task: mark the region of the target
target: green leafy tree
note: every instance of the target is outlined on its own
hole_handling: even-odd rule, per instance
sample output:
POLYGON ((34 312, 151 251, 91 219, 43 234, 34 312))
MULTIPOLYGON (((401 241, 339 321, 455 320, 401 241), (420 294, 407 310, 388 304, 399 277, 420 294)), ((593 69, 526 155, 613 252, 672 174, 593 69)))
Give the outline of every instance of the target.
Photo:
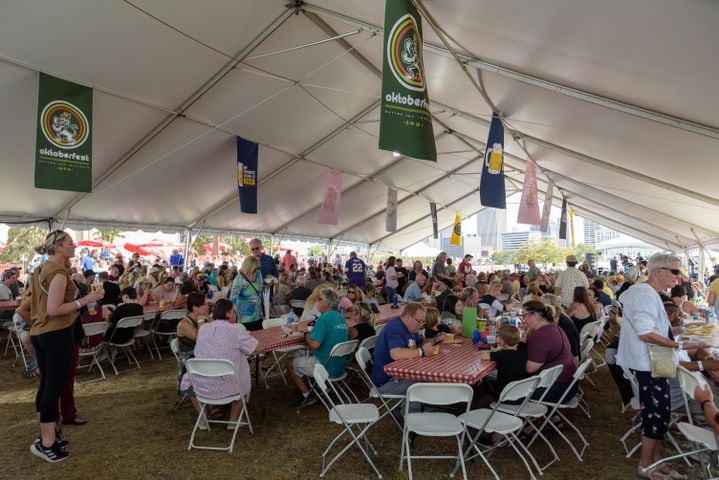
POLYGON ((5 263, 23 264, 29 262, 35 255, 35 247, 43 243, 48 232, 46 230, 36 226, 29 227, 11 227, 8 232, 8 239, 6 248, 0 256, 0 262, 5 263))
POLYGON ((315 258, 322 256, 324 252, 324 250, 321 246, 315 245, 308 247, 308 256, 313 257, 317 257, 315 258))
POLYGON ((233 250, 245 256, 251 253, 249 245, 239 236, 228 236, 220 238, 222 242, 232 246, 233 250))
POLYGON ((498 250, 493 253, 491 257, 494 263, 502 265, 509 265, 514 264, 517 256, 517 251, 509 250, 498 250))
POLYGON ((99 234, 101 239, 109 242, 114 243, 115 238, 125 238, 125 236, 120 229, 113 229, 111 230, 98 230, 98 234, 99 234))
POLYGON ((579 258, 583 258, 586 252, 587 253, 597 253, 597 250, 595 246, 586 244, 578 244, 575 249, 575 255, 579 258))

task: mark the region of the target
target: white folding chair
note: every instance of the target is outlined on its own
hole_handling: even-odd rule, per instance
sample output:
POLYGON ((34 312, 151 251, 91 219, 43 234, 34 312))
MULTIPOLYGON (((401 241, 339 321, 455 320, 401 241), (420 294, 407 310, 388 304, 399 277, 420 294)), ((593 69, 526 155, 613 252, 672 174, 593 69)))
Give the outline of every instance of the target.
POLYGON ((539 381, 534 390, 545 388, 537 402, 526 402, 523 404, 494 403, 489 407, 494 408, 496 404, 500 412, 516 416, 524 420, 522 427, 530 426, 539 435, 550 450, 553 458, 543 466, 539 466, 534 456, 528 450, 528 452, 539 472, 541 474, 551 465, 559 459, 555 449, 537 426, 532 420, 545 419, 549 410, 547 406, 540 403, 544 398, 563 370, 563 365, 560 364, 542 371, 537 376, 539 381))
MULTIPOLYGON (((116 348, 120 352, 124 352, 130 366, 134 360, 137 369, 141 368, 139 362, 132 351, 132 348, 135 343, 134 332, 129 340, 121 342, 115 339, 118 335, 118 332, 121 332, 125 329, 138 328, 144 321, 142 314, 137 316, 125 317, 118 321, 114 331, 109 339, 105 343, 107 346, 116 348)), ((116 375, 120 374, 109 351, 108 352, 107 358, 114 370, 116 375)), ((99 362, 102 358, 97 358, 99 362)))
POLYGON ((290 302, 290 306, 293 310, 295 314, 298 318, 300 318, 305 308, 306 301, 304 300, 291 300, 290 302))
MULTIPOLYGON (((96 365, 100 373, 100 377, 93 380, 86 381, 81 383, 82 384, 106 379, 106 376, 98 358, 104 351, 102 342, 94 348, 90 349, 80 349, 79 353, 80 363, 83 358, 90 357, 91 359, 90 363, 86 365, 79 364, 77 368, 87 368, 89 373, 92 369, 96 365)), ((108 324, 104 322, 93 322, 82 325, 86 336, 91 337, 98 335, 104 335, 108 327, 108 324)))
POLYGON ((22 332, 20 325, 24 325, 25 321, 18 313, 14 313, 12 319, 7 322, 5 326, 8 330, 8 335, 6 347, 4 355, 7 355, 8 347, 12 347, 16 357, 13 363, 13 368, 17 363, 20 358, 26 371, 28 370, 28 362, 27 357, 29 356, 21 340, 22 332))
POLYGON ((466 432, 465 427, 458 417, 450 413, 442 412, 409 412, 411 402, 417 402, 428 405, 445 406, 460 403, 466 403, 465 416, 469 411, 473 395, 473 390, 469 385, 463 384, 431 383, 417 383, 410 386, 406 393, 406 402, 403 433, 399 469, 402 470, 405 460, 407 464, 409 479, 413 479, 411 460, 420 458, 433 459, 454 459, 461 468, 463 473, 463 479, 467 479, 463 450, 463 444, 466 432), (453 437, 457 438, 458 451, 456 456, 440 456, 436 455, 424 456, 411 456, 409 434, 412 433, 418 435, 434 437, 453 437))
POLYGON ((152 333, 154 347, 157 352, 159 360, 162 360, 160 350, 157 341, 158 338, 164 338, 168 341, 176 336, 177 325, 181 319, 187 315, 187 310, 167 310, 169 311, 162 312, 160 316, 154 320, 153 324, 149 331, 152 333), (169 331, 160 331, 159 329, 163 322, 171 322, 169 331))
MULTIPOLYGON (((477 430, 476 434, 470 438, 470 444, 464 453, 466 462, 477 456, 481 457, 495 478, 500 479, 491 465, 485 453, 490 453, 503 442, 497 444, 487 448, 483 451, 477 443, 479 438, 483 433, 503 435, 505 441, 512 447, 523 462, 532 479, 536 478, 525 456, 529 455, 538 471, 542 472, 541 468, 529 451, 522 443, 517 436, 517 432, 520 432, 525 423, 517 414, 524 409, 540 381, 540 377, 536 375, 525 379, 511 382, 505 386, 500 394, 499 401, 490 409, 485 408, 469 411, 459 416, 459 420, 467 429, 471 428, 477 430), (508 407, 508 402, 516 402, 522 400, 512 412, 508 413, 500 411, 500 406, 508 407), (472 455, 472 449, 477 453, 472 455)), ((461 465, 456 465, 454 475, 461 465)), ((466 479, 466 473, 462 464, 463 471, 466 479)))
POLYGON ((376 334, 363 339, 360 343, 358 349, 363 348, 370 350, 374 349, 377 339, 377 334, 376 334))
MULTIPOLYGON (((179 339, 176 337, 170 341, 170 348, 178 364, 178 370, 181 364, 180 355, 180 346, 179 339)), ((185 400, 189 398, 187 395, 182 395, 181 399, 177 403, 174 410, 178 410, 185 400)))
POLYGON ((330 421, 345 428, 332 440, 322 455, 322 470, 319 477, 324 476, 338 459, 354 445, 360 450, 378 478, 382 479, 382 476, 372 461, 367 451, 362 445, 360 439, 364 441, 367 447, 375 454, 377 453, 370 443, 366 436, 367 432, 380 418, 378 409, 375 405, 368 403, 344 403, 329 378, 327 371, 321 364, 315 364, 314 371, 315 390, 322 402, 328 410, 330 421), (353 439, 328 462, 326 460, 329 453, 340 438, 347 433, 353 439), (333 401, 333 396, 339 399, 337 404, 333 401), (359 429, 357 434, 353 428, 359 429))
MULTIPOLYGON (((226 451, 232 453, 236 437, 240 426, 247 425, 251 434, 253 432, 244 395, 239 394, 218 399, 211 399, 198 394, 196 389, 193 389, 201 408, 194 426, 188 446, 188 450, 193 449, 226 451), (227 447, 204 446, 195 444, 195 435, 203 418, 206 418, 208 428, 213 424, 234 425, 231 441, 227 447), (211 420, 205 416, 206 405, 224 405, 235 401, 242 401, 242 408, 237 421, 211 420)), ((188 359, 185 365, 191 381, 193 376, 213 378, 227 376, 236 376, 234 364, 230 361, 225 359, 196 359, 188 359)))
MULTIPOLYGON (((582 461, 582 458, 589 444, 581 432, 564 414, 562 410, 579 408, 579 394, 566 401, 575 384, 578 385, 581 380, 585 377, 585 373, 591 362, 591 359, 584 359, 575 372, 571 383, 556 403, 550 402, 544 398, 541 402, 535 401, 551 409, 543 423, 537 431, 542 431, 549 423, 554 429, 571 448, 578 460, 582 461), (575 445, 551 420, 555 415, 559 416, 563 422, 571 428, 577 435, 582 444, 581 451, 577 449, 575 445)), ((532 443, 537 439, 538 435, 536 432, 532 439, 528 442, 527 447, 531 447, 532 443)))
MULTIPOLYGON (((305 349, 305 345, 299 345, 295 346, 285 347, 271 351, 272 363, 268 369, 261 375, 267 389, 269 389, 269 385, 267 381, 272 375, 274 371, 278 372, 282 379, 284 384, 287 385, 287 381, 285 375, 285 369, 283 363, 284 359, 290 354, 297 351, 305 349)), ((262 321, 263 330, 264 329, 285 325, 287 321, 287 315, 275 318, 268 318, 262 321)))
POLYGON ((271 288, 265 288, 262 292, 263 304, 264 318, 269 320, 270 316, 271 300, 271 288))
MULTIPOLYGON (((406 397, 402 394, 383 394, 379 392, 377 388, 373 383, 367 371, 372 359, 370 352, 364 346, 360 345, 358 349, 355 353, 355 358, 358 364, 360 377, 368 387, 369 391, 369 397, 379 399, 382 404, 380 408, 384 407, 385 412, 381 415, 380 419, 389 414, 394 410, 402 405, 406 397)), ((401 431, 403 427, 394 415, 390 415, 394 422, 401 431)))
MULTIPOLYGON (((350 340, 345 342, 341 342, 335 345, 330 352, 329 356, 324 365, 326 369, 330 363, 337 362, 345 362, 345 366, 347 362, 347 361, 357 349, 360 341, 354 340, 350 340)), ((337 391, 345 394, 349 403, 354 399, 356 403, 360 401, 346 382, 348 376, 347 371, 347 366, 343 370, 341 374, 334 377, 329 377, 328 380, 334 385, 339 387, 337 391)))
POLYGON ((378 337, 380 333, 385 327, 387 323, 382 323, 384 324, 377 324, 375 327, 375 332, 378 337))

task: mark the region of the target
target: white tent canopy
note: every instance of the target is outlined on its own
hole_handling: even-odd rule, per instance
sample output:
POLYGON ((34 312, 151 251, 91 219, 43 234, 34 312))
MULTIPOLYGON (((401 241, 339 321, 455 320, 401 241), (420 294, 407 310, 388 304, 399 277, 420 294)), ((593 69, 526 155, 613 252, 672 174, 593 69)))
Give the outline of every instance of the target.
MULTIPOLYGON (((378 149, 380 79, 384 1, 319 0, 309 3, 278 0, 209 1, 133 0, 108 2, 36 0, 4 3, 0 12, 0 142, 1 188, 6 194, 0 210, 0 222, 54 219, 76 226, 150 226, 170 231, 203 225, 206 231, 262 232, 367 243, 400 250, 432 234, 428 202, 438 203, 440 228, 451 225, 455 212, 467 217, 481 209, 477 189, 490 109, 428 22, 424 21, 426 71, 439 155, 437 163, 401 158, 378 149), (93 192, 89 194, 33 189, 33 159, 39 71, 95 87, 93 192), (259 215, 240 214, 235 179, 235 134, 260 143, 259 215), (323 173, 328 166, 344 171, 339 225, 317 224, 323 173), (399 189, 398 231, 385 232, 384 211, 388 184, 399 189)), ((672 251, 719 238, 719 217, 714 170, 719 161, 718 90, 719 5, 714 2, 550 0, 535 1, 423 0, 423 6, 455 43, 450 45, 476 79, 479 71, 487 93, 514 131, 506 135, 507 194, 521 188, 527 153, 539 164, 541 192, 551 179, 580 215, 672 251)))

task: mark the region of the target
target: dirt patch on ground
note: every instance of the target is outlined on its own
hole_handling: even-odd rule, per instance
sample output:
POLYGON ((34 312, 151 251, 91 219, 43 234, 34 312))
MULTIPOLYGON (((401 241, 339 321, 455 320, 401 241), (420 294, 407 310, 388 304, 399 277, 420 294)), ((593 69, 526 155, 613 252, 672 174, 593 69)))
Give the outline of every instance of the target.
MULTIPOLYGON (((251 436, 246 428, 239 431, 234 453, 186 450, 195 414, 189 403, 177 410, 173 410, 178 399, 175 392, 176 363, 169 354, 161 361, 141 357, 142 368, 111 376, 109 380, 77 386, 76 396, 79 413, 91 422, 84 427, 65 427, 65 435, 70 441, 71 458, 59 464, 47 464, 28 453, 29 446, 39 432, 33 404, 37 380, 21 378, 21 369, 6 357, 0 359, 0 425, 0 452, 1 478, 24 480, 39 479, 90 479, 149 478, 166 480, 199 478, 224 479, 289 479, 318 477, 321 467, 321 454, 340 428, 328 421, 327 412, 320 403, 299 413, 290 406, 296 398, 297 391, 277 378, 270 380, 270 389, 261 386, 268 414, 262 419, 256 396, 251 399, 250 414, 255 433, 251 436)), ((606 367, 591 376, 597 387, 584 383, 585 396, 590 406, 591 420, 578 410, 568 413, 591 443, 583 462, 579 462, 564 442, 556 435, 549 435, 561 459, 544 474, 545 479, 635 479, 636 457, 626 460, 619 438, 627 430, 633 412, 620 413, 618 394, 606 367)), ((370 438, 379 453, 374 461, 386 479, 407 479, 406 473, 398 471, 401 434, 390 419, 386 418, 371 430, 370 438)), ((328 477, 345 480, 372 478, 372 472, 359 452, 354 449, 335 465, 328 477)), ((502 448, 490 460, 500 476, 506 479, 530 478, 511 448, 502 448)), ((416 479, 446 478, 453 466, 452 461, 429 460, 413 463, 416 479)), ((417 438, 414 453, 452 453, 457 445, 453 439, 433 439, 417 438)), ((468 463, 469 478, 491 478, 481 460, 468 463)), ((200 436, 200 441, 224 442, 229 439, 229 432, 214 430, 200 436)), ((532 447, 540 462, 549 459, 542 446, 532 447)), ((78 381, 92 380, 94 374, 80 374, 78 381)), ((356 383, 357 393, 367 391, 356 383)))

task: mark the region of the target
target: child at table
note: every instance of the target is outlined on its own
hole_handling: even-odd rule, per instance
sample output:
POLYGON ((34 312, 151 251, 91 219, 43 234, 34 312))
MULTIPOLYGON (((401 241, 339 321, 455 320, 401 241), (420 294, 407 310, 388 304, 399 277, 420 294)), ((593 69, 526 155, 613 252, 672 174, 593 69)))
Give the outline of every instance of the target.
POLYGON ((440 321, 440 313, 438 309, 431 307, 426 309, 425 338, 433 338, 442 333, 451 333, 450 327, 440 321))
POLYGON ((512 381, 520 380, 527 377, 525 367, 527 359, 527 350, 526 343, 520 341, 521 336, 519 330, 516 326, 505 324, 500 327, 497 342, 498 347, 490 353, 490 359, 497 364, 497 379, 493 386, 492 396, 497 400, 503 388, 512 381))
POLYGON ((364 291, 365 295, 365 300, 363 300, 371 306, 373 305, 372 309, 375 313, 379 311, 379 303, 375 296, 375 287, 372 283, 368 283, 370 284, 365 285, 364 291))

